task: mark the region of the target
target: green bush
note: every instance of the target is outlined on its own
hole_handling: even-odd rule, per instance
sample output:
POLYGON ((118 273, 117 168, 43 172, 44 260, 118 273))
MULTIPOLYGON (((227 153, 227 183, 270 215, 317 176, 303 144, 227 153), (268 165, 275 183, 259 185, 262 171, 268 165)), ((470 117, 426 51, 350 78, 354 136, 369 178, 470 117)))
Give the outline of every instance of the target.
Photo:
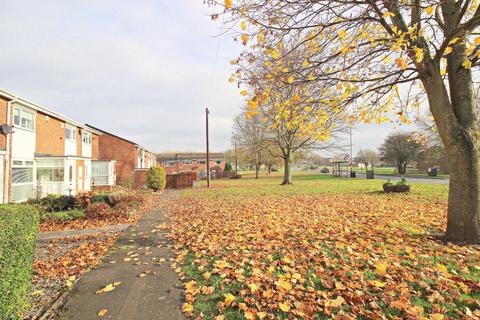
POLYGON ((106 193, 104 194, 94 194, 91 198, 91 203, 109 203, 109 202, 108 198, 110 194, 106 193))
POLYGON ((22 314, 29 305, 29 291, 31 286, 36 233, 38 232, 39 218, 39 214, 38 209, 33 206, 25 205, 0 205, 0 320, 10 320, 23 319, 22 314))
POLYGON ((148 188, 153 190, 155 191, 162 190, 165 188, 166 182, 166 174, 164 168, 159 166, 154 166, 149 169, 147 176, 147 184, 148 188))
POLYGON ((40 221, 46 221, 50 220, 57 221, 69 221, 81 219, 85 217, 85 210, 83 209, 75 209, 66 211, 51 212, 41 211, 40 214, 40 221))
POLYGON ((31 199, 26 203, 34 205, 39 206, 44 210, 48 212, 56 212, 74 209, 78 206, 74 196, 61 195, 55 194, 51 194, 39 199, 31 199))
POLYGON ((225 164, 224 171, 225 171, 227 172, 232 171, 232 166, 230 162, 226 162, 225 164))

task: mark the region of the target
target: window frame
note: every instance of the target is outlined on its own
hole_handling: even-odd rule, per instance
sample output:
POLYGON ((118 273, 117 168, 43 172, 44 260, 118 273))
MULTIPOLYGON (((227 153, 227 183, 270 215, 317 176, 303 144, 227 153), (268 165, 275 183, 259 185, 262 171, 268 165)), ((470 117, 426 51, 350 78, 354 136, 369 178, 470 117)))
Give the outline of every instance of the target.
POLYGON ((82 134, 82 144, 89 145, 93 144, 92 143, 92 133, 87 131, 84 131, 82 134))
POLYGON ((13 111, 13 121, 14 127, 20 128, 24 130, 33 131, 35 131, 36 127, 36 112, 33 110, 28 110, 22 107, 18 106, 14 106, 13 111), (31 127, 29 126, 24 126, 24 121, 22 120, 26 119, 23 114, 30 114, 32 118, 27 120, 31 122, 31 127), (18 115, 15 114, 18 112, 18 115))
POLYGON ((76 142, 76 128, 72 126, 65 124, 65 139, 71 142, 76 142), (69 138, 68 136, 67 138, 67 130, 68 130, 72 133, 69 138))

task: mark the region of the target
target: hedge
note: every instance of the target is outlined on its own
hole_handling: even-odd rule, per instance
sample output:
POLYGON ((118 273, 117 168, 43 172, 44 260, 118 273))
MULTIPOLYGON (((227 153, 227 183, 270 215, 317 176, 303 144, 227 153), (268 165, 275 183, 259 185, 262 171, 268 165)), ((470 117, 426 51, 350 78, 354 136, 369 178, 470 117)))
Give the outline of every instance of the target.
POLYGON ((153 190, 156 191, 165 189, 166 181, 166 174, 164 168, 159 166, 154 166, 149 169, 149 170, 147 174, 147 184, 148 188, 153 190))
POLYGON ((22 314, 28 307, 32 277, 35 242, 39 224, 39 210, 33 206, 27 205, 0 205, 0 320, 11 320, 22 319, 22 314))

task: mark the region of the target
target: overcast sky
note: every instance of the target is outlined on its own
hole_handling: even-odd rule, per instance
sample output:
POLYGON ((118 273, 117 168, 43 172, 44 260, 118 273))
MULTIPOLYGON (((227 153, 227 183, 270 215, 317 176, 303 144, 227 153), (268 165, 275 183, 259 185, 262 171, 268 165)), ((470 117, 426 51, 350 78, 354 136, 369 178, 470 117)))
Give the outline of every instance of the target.
MULTIPOLYGON (((211 150, 222 151, 230 147, 232 118, 239 112, 242 100, 236 85, 226 82, 232 70, 228 62, 237 56, 242 47, 228 36, 216 37, 220 32, 221 23, 211 21, 206 13, 208 9, 201 0, 45 0, 41 1, 3 0, 0 12, 0 87, 81 122, 90 124, 132 140, 156 152, 171 150, 184 151, 204 151, 204 107, 209 106, 211 113, 211 150)), ((361 125, 354 132, 354 148, 376 148, 391 130, 392 126, 361 125)))

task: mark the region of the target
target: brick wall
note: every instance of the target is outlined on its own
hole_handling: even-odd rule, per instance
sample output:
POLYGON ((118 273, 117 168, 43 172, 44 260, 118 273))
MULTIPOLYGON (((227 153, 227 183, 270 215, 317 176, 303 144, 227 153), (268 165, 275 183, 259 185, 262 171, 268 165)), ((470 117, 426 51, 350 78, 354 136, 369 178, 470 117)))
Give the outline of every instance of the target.
POLYGON ((99 137, 99 160, 116 160, 116 176, 118 184, 125 184, 129 178, 133 178, 133 174, 136 162, 136 149, 135 145, 126 141, 105 133, 99 137))
POLYGON ((75 128, 76 145, 77 149, 77 156, 82 156, 82 130, 78 128, 75 128))
POLYGON ((146 187, 147 183, 147 181, 148 169, 136 169, 134 170, 133 181, 133 187, 136 189, 141 189, 146 187))
POLYGON ((96 160, 99 159, 99 135, 92 133, 92 159, 96 160))
POLYGON ((57 119, 48 116, 37 111, 36 120, 36 153, 54 155, 58 155, 63 156, 65 153, 65 132, 64 123, 57 119))
MULTIPOLYGON (((198 172, 207 171, 207 166, 205 162, 205 164, 201 164, 196 160, 192 160, 192 164, 184 164, 181 160, 177 162, 172 166, 166 167, 165 167, 164 163, 160 163, 160 166, 164 167, 167 174, 168 173, 172 173, 191 172, 198 172)), ((219 168, 223 171, 225 167, 225 161, 223 161, 219 164, 217 164, 215 160, 211 160, 209 161, 210 165, 210 169, 221 167, 219 168)))
MULTIPOLYGON (((0 125, 6 124, 10 122, 7 121, 7 104, 8 104, 7 100, 0 98, 0 125)), ((5 150, 6 146, 6 135, 2 133, 1 135, 0 133, 0 148, 1 150, 5 150)))

